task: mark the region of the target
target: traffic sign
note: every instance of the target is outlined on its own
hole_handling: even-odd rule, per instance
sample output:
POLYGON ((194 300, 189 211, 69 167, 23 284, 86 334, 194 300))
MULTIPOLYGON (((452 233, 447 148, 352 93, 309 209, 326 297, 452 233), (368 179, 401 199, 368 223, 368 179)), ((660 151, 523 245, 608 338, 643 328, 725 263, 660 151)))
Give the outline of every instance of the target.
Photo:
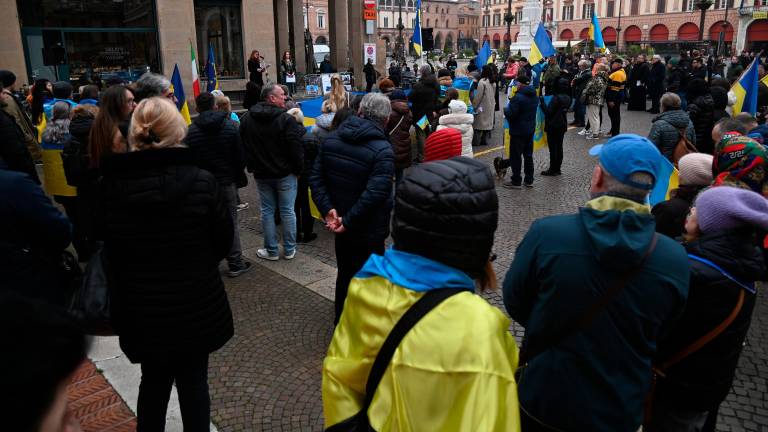
POLYGON ((375 9, 376 5, 376 4, 375 0, 364 0, 364 8, 367 9, 375 9))
POLYGON ((362 12, 364 12, 364 17, 363 15, 364 20, 374 20, 374 22, 377 18, 376 10, 374 9, 366 9, 362 12))

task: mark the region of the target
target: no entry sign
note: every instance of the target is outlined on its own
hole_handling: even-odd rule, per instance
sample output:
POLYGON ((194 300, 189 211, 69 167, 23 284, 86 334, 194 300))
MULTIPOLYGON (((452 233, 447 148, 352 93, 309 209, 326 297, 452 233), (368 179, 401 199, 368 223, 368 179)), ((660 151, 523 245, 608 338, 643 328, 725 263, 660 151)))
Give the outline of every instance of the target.
POLYGON ((376 0, 364 0, 364 8, 367 9, 375 9, 376 4, 375 1, 376 0))

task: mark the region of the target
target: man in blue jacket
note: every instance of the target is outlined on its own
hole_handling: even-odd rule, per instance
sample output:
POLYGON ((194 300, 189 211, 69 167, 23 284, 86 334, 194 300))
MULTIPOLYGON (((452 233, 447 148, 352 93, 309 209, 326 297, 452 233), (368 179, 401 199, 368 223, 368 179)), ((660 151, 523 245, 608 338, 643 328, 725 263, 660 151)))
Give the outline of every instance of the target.
POLYGON ((507 168, 511 166, 512 170, 511 181, 503 183, 503 187, 511 189, 521 189, 523 183, 529 188, 533 186, 534 165, 533 160, 533 141, 536 124, 536 117, 539 101, 534 87, 530 86, 530 76, 518 74, 517 82, 518 90, 503 112, 509 125, 510 143, 510 158, 505 160, 500 157, 494 158, 494 167, 499 178, 503 178, 507 168), (521 166, 524 158, 524 170, 525 178, 521 178, 521 166))
POLYGON ((519 246, 503 285, 504 304, 511 317, 527 329, 521 357, 527 363, 519 380, 519 393, 522 430, 635 431, 642 422, 644 401, 651 384, 651 362, 656 351, 658 338, 683 310, 688 295, 689 265, 685 250, 676 242, 662 234, 655 237, 655 223, 646 200, 659 175, 662 155, 650 141, 637 135, 623 134, 593 148, 589 153, 600 156, 591 178, 591 199, 577 214, 546 217, 535 221, 519 246), (609 290, 615 290, 618 283, 620 291, 588 320, 584 318, 609 290))
POLYGON ((369 93, 362 100, 358 116, 349 118, 327 137, 320 148, 309 180, 313 198, 329 229, 336 233, 335 246, 338 273, 336 283, 335 306, 335 324, 340 318, 350 281, 373 253, 383 255, 384 243, 389 234, 389 219, 393 204, 392 189, 394 170, 394 156, 385 130, 391 111, 390 99, 380 93, 369 93))

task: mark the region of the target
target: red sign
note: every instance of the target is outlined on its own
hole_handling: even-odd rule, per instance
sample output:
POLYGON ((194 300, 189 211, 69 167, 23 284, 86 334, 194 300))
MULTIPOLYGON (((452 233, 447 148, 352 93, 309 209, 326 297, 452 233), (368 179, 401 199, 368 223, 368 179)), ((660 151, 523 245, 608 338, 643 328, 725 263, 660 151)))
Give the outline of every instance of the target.
POLYGON ((363 10, 364 14, 363 16, 364 20, 376 20, 377 15, 375 9, 365 9, 364 12, 363 10))
POLYGON ((376 4, 375 1, 376 0, 364 0, 364 8, 367 9, 375 9, 376 4))

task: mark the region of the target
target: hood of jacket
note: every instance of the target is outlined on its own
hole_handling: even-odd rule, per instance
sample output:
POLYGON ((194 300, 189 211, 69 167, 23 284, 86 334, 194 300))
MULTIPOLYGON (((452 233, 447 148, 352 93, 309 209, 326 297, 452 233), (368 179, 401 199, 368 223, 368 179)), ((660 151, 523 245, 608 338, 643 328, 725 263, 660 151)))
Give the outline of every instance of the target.
POLYGON ((715 104, 711 94, 707 92, 707 94, 699 96, 694 99, 692 103, 700 108, 699 109, 713 111, 715 104))
POLYGON ((94 118, 80 116, 71 120, 69 128, 70 134, 82 143, 87 141, 90 131, 94 122, 94 118))
POLYGON ((688 127, 690 120, 687 112, 680 110, 673 110, 671 111, 667 111, 662 113, 652 120, 654 122, 662 120, 667 122, 674 127, 679 129, 688 127))
POLYGON ((315 118, 315 124, 321 128, 326 130, 330 130, 335 113, 324 113, 315 118))
POLYGON ((752 232, 748 229, 742 229, 702 234, 698 239, 684 245, 688 253, 710 260, 725 270, 741 282, 752 282, 760 279, 766 272, 765 262, 761 251, 756 247, 752 232))
POLYGON ((286 109, 278 107, 274 105, 263 102, 261 102, 251 107, 249 111, 249 115, 255 120, 260 121, 271 121, 280 116, 281 114, 286 112, 286 109))
POLYGON ((222 128, 229 117, 229 114, 223 111, 208 110, 201 113, 192 121, 195 125, 205 132, 210 133, 218 131, 222 128))
POLYGON ((338 134, 341 139, 348 144, 357 145, 364 144, 369 141, 374 140, 387 140, 387 135, 381 126, 377 125, 370 120, 355 116, 353 116, 344 121, 338 129, 338 134))
POLYGON ((603 195, 589 201, 585 207, 580 209, 579 214, 582 225, 591 241, 593 255, 602 267, 623 271, 638 266, 652 239, 655 229, 654 219, 647 204, 641 204, 631 200, 607 195, 603 195))
POLYGON ((448 126, 459 125, 472 125, 474 121, 474 117, 472 114, 460 113, 454 114, 448 114, 444 115, 439 118, 439 124, 448 126))
POLYGON ((517 90, 516 95, 520 94, 524 95, 528 97, 536 97, 536 92, 533 86, 527 85, 522 87, 517 90))
POLYGON ((391 101, 391 105, 392 111, 393 111, 402 116, 408 113, 410 109, 406 100, 395 100, 391 101))

